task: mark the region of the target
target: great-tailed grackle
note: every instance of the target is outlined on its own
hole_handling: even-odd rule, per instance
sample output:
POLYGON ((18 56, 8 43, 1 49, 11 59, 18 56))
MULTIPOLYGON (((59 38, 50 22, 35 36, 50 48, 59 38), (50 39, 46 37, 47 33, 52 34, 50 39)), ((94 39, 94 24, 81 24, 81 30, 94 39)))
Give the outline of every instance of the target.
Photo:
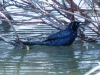
POLYGON ((68 46, 72 44, 77 36, 77 30, 80 24, 80 22, 75 21, 73 22, 72 22, 66 27, 67 28, 56 33, 52 34, 49 36, 48 36, 46 40, 42 41, 36 41, 30 42, 26 41, 22 41, 23 44, 30 45, 41 45, 54 46, 68 46))

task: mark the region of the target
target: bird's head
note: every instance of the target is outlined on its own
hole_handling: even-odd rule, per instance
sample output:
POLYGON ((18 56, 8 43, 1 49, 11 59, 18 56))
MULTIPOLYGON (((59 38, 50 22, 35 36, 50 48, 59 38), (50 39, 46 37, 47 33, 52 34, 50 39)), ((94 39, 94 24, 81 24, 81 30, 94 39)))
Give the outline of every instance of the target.
POLYGON ((67 27, 69 29, 73 29, 71 30, 77 31, 77 30, 81 24, 81 22, 75 21, 71 22, 67 27))
POLYGON ((78 27, 79 29, 80 23, 81 22, 76 21, 72 22, 71 30, 72 29, 75 31, 77 31, 78 27))

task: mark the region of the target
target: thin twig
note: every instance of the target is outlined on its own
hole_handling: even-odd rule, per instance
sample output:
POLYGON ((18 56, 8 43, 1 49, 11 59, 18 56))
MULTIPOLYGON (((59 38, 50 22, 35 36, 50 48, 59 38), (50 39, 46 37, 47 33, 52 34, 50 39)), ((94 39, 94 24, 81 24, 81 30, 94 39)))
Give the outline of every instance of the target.
MULTIPOLYGON (((73 14, 74 13, 73 6, 73 0, 68 0, 70 4, 70 10, 73 14)), ((75 20, 74 15, 69 14, 71 15, 71 20, 74 21, 75 20)))
POLYGON ((44 2, 48 4, 61 11, 65 13, 69 13, 69 14, 77 16, 85 19, 91 22, 94 22, 100 24, 100 22, 93 20, 88 18, 75 13, 73 13, 69 11, 62 9, 59 8, 50 3, 46 1, 41 0, 44 2))
POLYGON ((1 12, 0 13, 5 19, 6 19, 9 24, 13 29, 16 36, 16 39, 19 40, 19 37, 14 27, 7 17, 1 12))
POLYGON ((95 67, 89 71, 84 74, 85 75, 89 75, 99 69, 100 69, 100 61, 99 63, 98 61, 99 65, 95 67))

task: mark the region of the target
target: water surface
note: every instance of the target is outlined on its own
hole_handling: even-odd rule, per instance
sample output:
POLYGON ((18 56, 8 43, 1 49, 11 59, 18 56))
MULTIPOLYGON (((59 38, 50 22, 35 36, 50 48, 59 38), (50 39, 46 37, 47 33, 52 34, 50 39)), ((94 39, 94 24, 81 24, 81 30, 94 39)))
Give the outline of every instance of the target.
POLYGON ((35 75, 82 75, 94 67, 98 65, 97 62, 99 62, 100 58, 100 55, 99 44, 93 43, 81 43, 71 45, 73 46, 68 46, 62 47, 64 46, 59 47, 43 46, 32 46, 30 50, 28 51, 29 50, 15 48, 12 46, 1 41, 0 42, 0 74, 3 75, 35 75))

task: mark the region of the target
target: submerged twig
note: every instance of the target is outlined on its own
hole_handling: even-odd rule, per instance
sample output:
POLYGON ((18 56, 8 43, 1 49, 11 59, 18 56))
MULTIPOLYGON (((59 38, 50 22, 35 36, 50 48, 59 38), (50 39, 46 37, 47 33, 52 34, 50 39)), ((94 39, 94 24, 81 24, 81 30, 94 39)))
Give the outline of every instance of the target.
POLYGON ((1 12, 0 13, 5 19, 6 19, 9 24, 13 29, 16 36, 17 40, 19 40, 19 37, 14 27, 7 17, 1 12))
POLYGON ((1 40, 9 44, 19 48, 23 48, 23 46, 14 41, 9 40, 4 37, 1 35, 0 36, 0 40, 1 40))
POLYGON ((0 13, 5 19, 6 19, 9 24, 13 29, 15 33, 16 37, 16 40, 12 42, 13 41, 8 41, 3 37, 0 35, 0 38, 7 43, 11 44, 11 45, 23 48, 27 48, 28 47, 21 42, 19 37, 15 29, 12 24, 6 16, 1 12, 0 13))

